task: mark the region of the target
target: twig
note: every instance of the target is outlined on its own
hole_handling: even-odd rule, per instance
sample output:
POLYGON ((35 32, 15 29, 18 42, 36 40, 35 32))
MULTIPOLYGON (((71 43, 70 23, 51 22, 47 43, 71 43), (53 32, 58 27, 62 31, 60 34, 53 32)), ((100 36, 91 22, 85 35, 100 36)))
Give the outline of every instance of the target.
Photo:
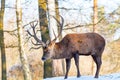
MULTIPOLYGON (((84 25, 79 25, 72 27, 68 28, 64 28, 63 30, 72 29, 79 27, 88 26, 94 25, 92 24, 86 24, 84 25)), ((100 19, 95 25, 96 25, 101 22, 104 18, 104 17, 100 19)), ((68 24, 66 25, 64 26, 66 26, 70 25, 68 24)))

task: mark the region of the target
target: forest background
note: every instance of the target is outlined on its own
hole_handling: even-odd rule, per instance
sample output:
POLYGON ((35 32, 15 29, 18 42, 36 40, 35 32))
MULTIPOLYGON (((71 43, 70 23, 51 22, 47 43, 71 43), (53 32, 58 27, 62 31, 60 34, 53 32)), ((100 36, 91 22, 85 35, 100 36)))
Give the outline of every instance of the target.
MULTIPOLYGON (((51 8, 55 8, 53 10, 57 19, 61 20, 59 16, 57 15, 61 15, 64 19, 64 24, 61 39, 67 34, 70 33, 81 33, 92 32, 94 31, 98 33, 104 37, 106 41, 106 46, 102 59, 103 61, 100 73, 100 75, 114 73, 120 72, 120 42, 120 0, 116 0, 112 1, 108 0, 60 0, 51 0, 51 2, 48 0, 22 0, 20 4, 21 4, 22 14, 21 25, 23 29, 23 37, 25 54, 29 65, 33 80, 40 80, 47 77, 59 76, 64 75, 65 71, 65 65, 64 60, 60 60, 60 65, 53 63, 53 61, 49 60, 48 61, 44 63, 41 61, 41 57, 43 53, 42 48, 38 49, 30 49, 34 46, 31 42, 31 39, 27 32, 27 29, 31 31, 31 27, 30 23, 34 23, 34 25, 36 24, 38 32, 37 34, 39 38, 46 42, 50 37, 55 35, 50 35, 50 33, 52 33, 51 29, 55 29, 56 35, 57 33, 57 26, 53 25, 56 27, 51 27, 50 24, 54 23, 54 19, 52 22, 48 17, 51 8), (49 8, 47 7, 51 4, 56 5, 53 7, 49 8), (95 4, 97 9, 96 11, 94 10, 95 6, 95 4), (97 17, 93 15, 97 12, 97 17), (96 5, 94 2, 97 1, 96 5), (37 25, 37 21, 39 22, 37 25)), ((17 6, 16 0, 5 0, 5 3, 3 21, 3 31, 4 35, 5 36, 0 38, 4 40, 4 44, 6 59, 5 64, 6 62, 6 70, 7 79, 10 80, 24 80, 23 69, 21 64, 19 46, 17 26, 17 24, 18 26, 16 10, 17 12, 16 4, 17 6)), ((81 74, 84 75, 92 75, 94 74, 96 69, 95 66, 96 66, 90 56, 80 56, 80 66, 81 74)), ((70 70, 69 75, 73 75, 72 76, 76 75, 76 69, 74 63, 74 61, 72 61, 72 66, 70 70)), ((2 1, 4 1, 4 0, 0 0, 1 2, 1 10, 0 14, 2 11, 2 1)), ((0 66, 2 66, 2 58, 4 58, 0 56, 1 58, 0 66)), ((2 74, 2 70, 0 67, 0 71, 2 74)), ((0 80, 4 77, 0 76, 0 80)), ((0 52, 2 55, 2 49, 0 52)))

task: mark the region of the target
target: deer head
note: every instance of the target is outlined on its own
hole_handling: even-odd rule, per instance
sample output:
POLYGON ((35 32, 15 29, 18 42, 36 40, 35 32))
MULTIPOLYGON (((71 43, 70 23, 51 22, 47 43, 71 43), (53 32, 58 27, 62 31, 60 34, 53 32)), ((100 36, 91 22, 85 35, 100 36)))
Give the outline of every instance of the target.
POLYGON ((55 17, 53 17, 57 22, 59 28, 60 26, 60 29, 58 34, 56 37, 54 30, 53 31, 55 38, 56 39, 51 40, 53 41, 49 40, 46 42, 46 43, 41 40, 37 37, 35 29, 38 23, 38 21, 36 24, 32 23, 30 23, 31 29, 32 27, 33 34, 29 33, 31 32, 27 30, 28 34, 32 37, 33 37, 36 42, 35 44, 32 40, 32 43, 36 46, 40 45, 39 46, 38 48, 43 47, 43 52, 44 52, 43 56, 45 57, 42 57, 42 60, 46 60, 47 57, 47 59, 51 58, 50 53, 54 53, 52 52, 56 41, 60 35, 61 35, 63 26, 64 20, 62 16, 60 16, 61 20, 61 22, 60 24, 60 20, 59 22, 55 17))

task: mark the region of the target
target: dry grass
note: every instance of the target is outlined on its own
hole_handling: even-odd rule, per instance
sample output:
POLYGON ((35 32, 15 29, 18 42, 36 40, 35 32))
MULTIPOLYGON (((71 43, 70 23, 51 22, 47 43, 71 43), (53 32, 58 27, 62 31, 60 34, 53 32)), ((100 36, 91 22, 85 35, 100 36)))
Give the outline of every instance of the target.
MULTIPOLYGON (((39 55, 37 54, 32 53, 32 55, 31 53, 28 57, 29 65, 32 76, 33 79, 31 80, 41 80, 43 77, 43 64, 40 59, 39 57, 38 59, 39 55)), ((24 80, 23 76, 23 72, 22 65, 20 64, 16 64, 14 65, 9 69, 8 74, 8 80, 24 80)))

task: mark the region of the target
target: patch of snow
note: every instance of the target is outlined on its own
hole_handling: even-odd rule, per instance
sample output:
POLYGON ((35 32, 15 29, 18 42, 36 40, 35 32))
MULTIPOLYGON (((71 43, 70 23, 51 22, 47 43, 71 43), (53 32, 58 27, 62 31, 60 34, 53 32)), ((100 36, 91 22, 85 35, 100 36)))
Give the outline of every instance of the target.
POLYGON ((78 78, 76 77, 68 76, 68 78, 66 79, 64 79, 64 76, 59 77, 47 78, 43 80, 120 80, 120 73, 113 73, 115 74, 102 75, 98 77, 100 78, 94 78, 94 76, 82 76, 78 78))
POLYGON ((113 38, 114 40, 118 40, 120 37, 120 28, 118 28, 115 32, 113 38))

